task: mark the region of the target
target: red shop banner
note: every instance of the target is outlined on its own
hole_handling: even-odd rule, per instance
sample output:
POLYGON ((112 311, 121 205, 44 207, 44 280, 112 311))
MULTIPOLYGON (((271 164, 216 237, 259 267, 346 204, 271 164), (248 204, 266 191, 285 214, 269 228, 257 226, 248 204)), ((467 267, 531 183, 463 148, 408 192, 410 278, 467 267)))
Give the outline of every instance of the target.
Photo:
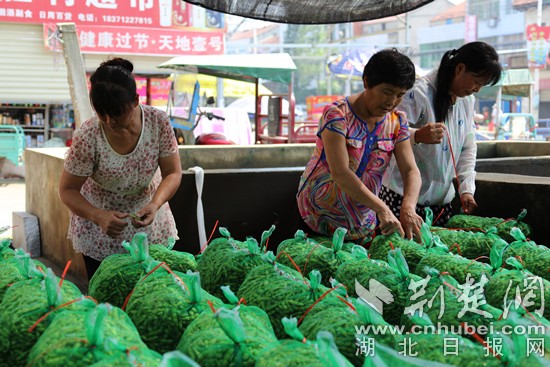
MULTIPOLYGON (((77 32, 81 53, 122 54, 133 54, 159 56, 200 55, 219 55, 224 54, 224 31, 196 31, 169 29, 163 29, 123 27, 77 26, 77 32)), ((47 47, 53 50, 60 47, 54 44, 56 37, 51 36, 55 34, 57 27, 53 24, 44 24, 44 39, 47 47)))
POLYGON ((108 26, 118 26, 158 28, 177 26, 189 26, 189 6, 181 6, 182 0, 0 0, 0 22, 33 23, 40 24, 47 23, 70 22, 79 25, 108 26))

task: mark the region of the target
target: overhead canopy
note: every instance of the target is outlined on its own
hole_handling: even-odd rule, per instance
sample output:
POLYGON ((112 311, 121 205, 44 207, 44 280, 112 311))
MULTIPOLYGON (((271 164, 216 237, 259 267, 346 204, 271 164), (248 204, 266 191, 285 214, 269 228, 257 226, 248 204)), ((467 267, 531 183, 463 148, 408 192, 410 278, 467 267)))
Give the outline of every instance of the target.
POLYGON ((165 68, 177 70, 184 70, 195 69, 198 73, 220 77, 252 82, 259 78, 284 83, 290 83, 292 79, 292 72, 296 70, 296 66, 288 53, 275 53, 273 54, 236 54, 226 55, 204 56, 192 55, 175 57, 159 65, 158 68, 165 68))
POLYGON ((186 2, 209 9, 229 14, 282 23, 307 24, 320 24, 343 23, 376 19, 395 15, 411 11, 434 0, 320 0, 210 0, 186 0, 186 2))
POLYGON ((504 71, 499 82, 493 86, 487 86, 481 89, 477 96, 482 99, 496 99, 498 93, 498 89, 502 87, 502 95, 528 97, 530 94, 530 90, 533 83, 534 83, 530 72, 528 69, 512 69, 504 71))

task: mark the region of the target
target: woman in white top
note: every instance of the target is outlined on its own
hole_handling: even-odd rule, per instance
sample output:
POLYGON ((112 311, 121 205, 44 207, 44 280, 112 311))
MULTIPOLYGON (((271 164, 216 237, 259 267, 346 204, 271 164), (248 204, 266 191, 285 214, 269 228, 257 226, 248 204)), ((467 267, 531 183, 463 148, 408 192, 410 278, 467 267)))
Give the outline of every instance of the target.
MULTIPOLYGON (((472 94, 477 92, 485 85, 493 85, 499 81, 502 70, 497 53, 493 47, 483 42, 473 42, 445 53, 438 68, 416 81, 414 87, 408 91, 397 109, 405 112, 410 127, 412 144, 416 162, 421 174, 422 182, 416 213, 424 217, 424 207, 430 207, 434 213, 435 225, 444 225, 452 214, 451 202, 455 196, 454 177, 458 178, 458 189, 464 213, 471 213, 477 206, 474 196, 475 190, 475 164, 477 148, 475 139, 474 104, 475 99, 472 94)), ((399 216, 403 192, 403 183, 394 160, 385 174, 380 196, 393 211, 398 218, 399 216)))
POLYGON ((62 201, 72 212, 68 236, 72 241, 75 250, 83 254, 89 278, 102 260, 110 254, 126 252, 121 245, 123 240, 130 241, 136 232, 147 232, 150 243, 166 243, 169 237, 177 237, 177 229, 168 201, 178 189, 181 179, 181 167, 176 139, 167 114, 151 106, 140 105, 135 80, 132 74, 133 66, 127 59, 115 58, 102 63, 90 78, 91 83, 90 98, 96 114, 75 131, 72 145, 66 156, 59 187, 59 194, 62 201))

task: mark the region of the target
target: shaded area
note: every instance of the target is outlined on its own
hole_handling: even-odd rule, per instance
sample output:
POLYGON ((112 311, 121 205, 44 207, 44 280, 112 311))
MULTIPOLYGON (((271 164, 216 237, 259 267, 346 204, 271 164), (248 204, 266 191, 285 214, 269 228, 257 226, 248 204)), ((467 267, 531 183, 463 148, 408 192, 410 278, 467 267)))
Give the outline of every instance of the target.
POLYGON ((282 23, 305 24, 324 24, 354 22, 382 18, 407 12, 429 3, 434 0, 394 0, 390 1, 376 0, 342 0, 338 1, 330 0, 249 0, 245 1, 233 0, 192 0, 186 2, 219 12, 251 18, 282 23))

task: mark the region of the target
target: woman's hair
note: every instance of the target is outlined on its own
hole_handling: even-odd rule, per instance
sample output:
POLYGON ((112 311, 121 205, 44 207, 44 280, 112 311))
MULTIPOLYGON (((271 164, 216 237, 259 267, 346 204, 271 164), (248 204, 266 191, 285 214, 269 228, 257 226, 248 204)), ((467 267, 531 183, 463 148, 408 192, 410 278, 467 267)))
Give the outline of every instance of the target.
POLYGON ((101 63, 90 78, 91 86, 90 95, 90 99, 96 113, 102 116, 117 117, 123 114, 133 107, 136 99, 136 83, 132 73, 133 69, 133 64, 128 60, 121 58, 114 58, 101 63))
POLYGON ((457 50, 455 49, 446 52, 443 56, 437 73, 436 92, 433 103, 436 121, 442 122, 446 119, 451 103, 451 99, 449 92, 455 73, 456 66, 460 63, 464 64, 467 71, 477 76, 487 77, 487 85, 495 85, 501 78, 502 68, 499 62, 499 56, 492 46, 483 42, 472 42, 464 45, 457 50))
POLYGON ((364 67, 363 76, 363 81, 366 77, 368 87, 372 88, 379 84, 386 83, 409 90, 414 85, 415 77, 415 67, 411 60, 405 55, 401 53, 395 48, 380 50, 372 56, 364 67))

